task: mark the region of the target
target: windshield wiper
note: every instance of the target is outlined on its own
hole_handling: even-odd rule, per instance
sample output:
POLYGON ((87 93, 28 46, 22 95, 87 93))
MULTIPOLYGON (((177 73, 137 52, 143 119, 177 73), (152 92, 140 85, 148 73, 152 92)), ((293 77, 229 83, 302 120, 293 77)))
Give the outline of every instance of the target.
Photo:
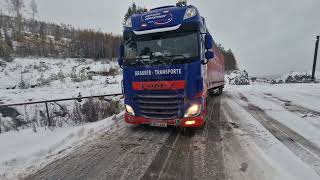
POLYGON ((184 60, 188 59, 185 55, 181 54, 171 54, 163 56, 166 58, 170 58, 169 61, 170 59, 170 63, 171 65, 174 61, 181 60, 181 59, 184 60), (181 57, 177 59, 176 58, 176 57, 181 57))
POLYGON ((143 60, 148 59, 150 59, 150 57, 145 57, 139 56, 141 57, 131 58, 126 60, 136 60, 133 62, 128 63, 131 65, 137 65, 137 64, 141 65, 145 65, 145 62, 144 64, 143 60))
POLYGON ((184 55, 180 54, 166 54, 168 55, 160 56, 155 56, 153 57, 157 59, 154 62, 153 60, 153 64, 159 64, 166 63, 169 59, 169 64, 172 64, 174 61, 183 59, 184 60, 188 58, 184 55), (177 57, 181 57, 183 58, 176 59, 174 58, 177 57))
POLYGON ((168 55, 163 56, 166 57, 182 57, 183 59, 187 59, 187 57, 185 55, 181 54, 170 54, 168 55))

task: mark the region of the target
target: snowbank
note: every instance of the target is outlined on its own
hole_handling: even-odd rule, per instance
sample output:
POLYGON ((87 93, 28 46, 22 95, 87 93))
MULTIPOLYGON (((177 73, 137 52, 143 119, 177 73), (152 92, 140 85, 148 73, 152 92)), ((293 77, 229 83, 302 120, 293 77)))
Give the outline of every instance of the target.
POLYGON ((227 84, 234 85, 249 85, 250 83, 249 77, 248 73, 244 70, 245 71, 240 70, 236 70, 225 76, 225 82, 226 80, 227 84))
MULTIPOLYGON (((272 83, 303 83, 307 83, 311 82, 312 73, 310 72, 298 72, 292 71, 289 73, 284 75, 277 79, 272 81, 272 83)), ((316 79, 320 80, 320 71, 316 71, 316 79)))
POLYGON ((30 129, 26 129, 18 132, 12 131, 6 133, 0 134, 0 179, 14 179, 22 173, 29 173, 68 153, 74 148, 91 139, 99 132, 104 132, 108 130, 112 124, 120 119, 123 113, 120 114, 101 121, 80 126, 63 128, 57 128, 52 130, 43 128, 38 129, 37 133, 35 133, 30 129))

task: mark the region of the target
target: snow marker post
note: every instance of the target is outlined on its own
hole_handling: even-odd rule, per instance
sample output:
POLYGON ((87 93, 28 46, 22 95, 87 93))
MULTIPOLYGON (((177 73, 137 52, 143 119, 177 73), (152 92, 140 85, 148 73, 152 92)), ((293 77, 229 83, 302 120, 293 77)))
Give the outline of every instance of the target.
POLYGON ((46 110, 48 121, 48 126, 51 127, 52 125, 49 113, 48 104, 49 103, 45 102, 46 110))
POLYGON ((315 48, 314 59, 312 73, 312 81, 315 82, 315 77, 316 65, 318 52, 319 42, 319 38, 320 36, 318 36, 317 35, 315 48))

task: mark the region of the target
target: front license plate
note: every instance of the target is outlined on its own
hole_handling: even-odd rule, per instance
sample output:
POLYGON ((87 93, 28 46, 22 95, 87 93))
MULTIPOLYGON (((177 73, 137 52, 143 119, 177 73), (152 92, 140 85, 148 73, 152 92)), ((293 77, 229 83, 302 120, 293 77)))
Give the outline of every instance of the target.
POLYGON ((157 127, 167 127, 167 123, 151 123, 150 126, 157 127))

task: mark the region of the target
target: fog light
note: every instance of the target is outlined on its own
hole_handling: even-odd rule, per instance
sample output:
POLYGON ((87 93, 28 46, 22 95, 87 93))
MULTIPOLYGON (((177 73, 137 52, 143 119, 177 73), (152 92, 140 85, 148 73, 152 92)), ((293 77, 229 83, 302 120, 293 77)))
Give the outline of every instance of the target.
POLYGON ((184 123, 187 125, 193 125, 197 122, 194 120, 189 120, 184 123))

